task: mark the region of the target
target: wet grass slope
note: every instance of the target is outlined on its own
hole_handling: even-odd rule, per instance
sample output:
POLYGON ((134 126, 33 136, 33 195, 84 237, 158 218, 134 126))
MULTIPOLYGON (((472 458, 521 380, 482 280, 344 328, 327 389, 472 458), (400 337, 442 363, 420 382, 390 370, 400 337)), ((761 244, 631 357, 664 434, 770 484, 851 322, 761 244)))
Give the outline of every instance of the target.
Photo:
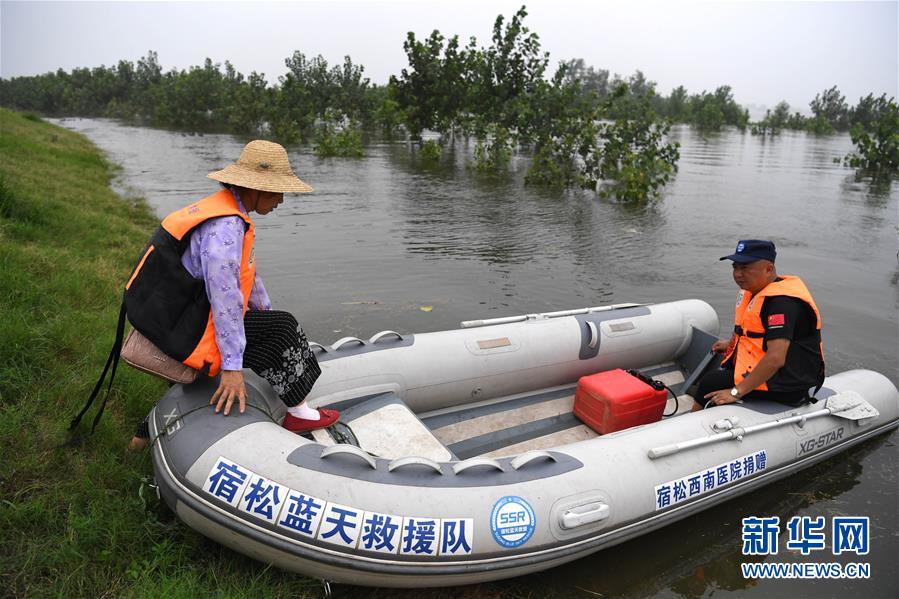
MULTIPOLYGON (((86 138, 37 119, 0 109, 0 490, 0 595, 83 597, 124 596, 217 596, 240 597, 317 595, 309 591, 316 583, 274 570, 217 545, 181 525, 150 493, 145 500, 138 495, 142 479, 152 474, 148 454, 130 455, 124 448, 138 422, 166 388, 164 383, 124 366, 120 368, 107 410, 93 437, 61 449, 57 447, 69 438, 66 428, 92 389, 113 341, 122 284, 158 220, 143 202, 123 200, 108 186, 116 170, 86 138)), ((81 427, 85 432, 93 415, 90 411, 81 427)))

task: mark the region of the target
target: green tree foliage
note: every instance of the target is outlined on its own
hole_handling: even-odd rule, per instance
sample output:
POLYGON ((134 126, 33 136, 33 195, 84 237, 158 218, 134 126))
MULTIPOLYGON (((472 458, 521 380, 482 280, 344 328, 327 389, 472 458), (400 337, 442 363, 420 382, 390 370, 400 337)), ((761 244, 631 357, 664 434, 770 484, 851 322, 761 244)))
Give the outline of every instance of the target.
POLYGON ((770 109, 766 111, 766 116, 761 121, 751 124, 751 133, 755 135, 776 135, 783 129, 789 127, 791 117, 789 104, 785 101, 781 101, 776 106, 773 112, 770 109))
POLYGON ((421 145, 420 156, 424 162, 433 164, 439 162, 442 152, 442 146, 435 140, 427 140, 421 145))
POLYGON ((421 133, 427 129, 445 134, 451 131, 459 124, 458 120, 465 111, 468 85, 463 78, 469 70, 469 55, 467 50, 459 50, 458 35, 446 40, 436 29, 424 42, 418 41, 413 32, 408 33, 404 46, 409 64, 409 69, 403 69, 399 78, 392 76, 390 80, 391 96, 412 139, 421 142, 421 133))
POLYGON ((712 93, 704 91, 700 94, 691 96, 689 102, 690 122, 702 131, 718 131, 725 125, 730 125, 742 130, 746 128, 749 119, 748 112, 737 104, 734 100, 730 86, 721 86, 712 93))
POLYGON ((603 99, 609 94, 610 88, 609 78, 610 74, 608 70, 602 69, 596 69, 592 66, 588 66, 582 58, 576 58, 563 63, 566 69, 565 74, 565 83, 570 85, 575 82, 579 82, 582 90, 587 94, 592 92, 597 99, 603 99))
MULTIPOLYGON (((651 106, 656 114, 675 122, 691 124, 704 131, 717 131, 726 126, 733 126, 743 131, 747 127, 749 120, 748 111, 736 103, 730 86, 720 86, 713 92, 704 91, 699 94, 690 94, 684 86, 675 87, 669 96, 658 94, 655 82, 648 79, 642 71, 638 70, 628 77, 613 75, 610 80, 608 71, 587 66, 582 58, 565 61, 567 82, 578 81, 583 91, 581 101, 591 101, 597 106, 607 98, 613 89, 618 89, 622 84, 626 86, 628 95, 649 98, 651 106)), ((605 107, 604 117, 613 119, 619 116, 615 113, 617 102, 605 107)))
POLYGON ((861 99, 859 106, 863 106, 864 118, 855 124, 850 131, 852 141, 856 147, 856 151, 847 155, 844 159, 844 164, 856 169, 860 176, 870 176, 875 180, 886 180, 899 173, 899 109, 893 98, 887 99, 885 94, 875 99, 871 96, 861 99))
POLYGON ((690 103, 688 93, 685 87, 681 85, 673 89, 662 108, 663 114, 673 121, 687 123, 692 122, 692 112, 690 103))
POLYGON ((369 80, 363 77, 363 67, 353 64, 349 56, 345 57, 343 65, 331 67, 321 55, 308 59, 302 52, 296 51, 284 61, 288 72, 279 78, 280 87, 275 96, 273 109, 268 115, 272 133, 279 139, 290 141, 306 139, 313 130, 316 122, 326 120, 329 109, 356 121, 371 119, 371 104, 367 97, 369 80))
MULTIPOLYGON (((423 130, 439 132, 442 139, 456 131, 475 139, 473 162, 478 171, 494 171, 506 167, 517 148, 528 148, 534 153, 525 177, 527 184, 595 188, 600 180, 609 180, 612 195, 624 200, 640 200, 652 196, 673 172, 678 155, 676 145, 665 145, 662 140, 668 129, 652 108, 655 84, 638 71, 622 84, 610 102, 609 72, 586 66, 581 58, 562 63, 550 80, 545 77, 550 55, 540 47, 539 37, 523 24, 528 12, 523 6, 509 21, 499 15, 494 23, 490 46, 482 47, 473 37, 462 50, 456 37, 445 38, 438 30, 421 42, 410 32, 404 45, 409 64, 399 77, 392 78, 390 87, 411 138, 420 142, 423 130), (615 123, 603 126, 600 118, 615 118, 615 123), (611 150, 606 157, 603 143, 611 150)), ((430 148, 428 154, 438 154, 430 148)))
POLYGON ((579 80, 569 76, 570 63, 562 63, 550 83, 545 81, 537 88, 532 117, 535 153, 525 179, 526 183, 549 186, 577 186, 595 189, 597 179, 599 115, 595 91, 584 92, 579 80))
POLYGON ((809 105, 814 117, 807 122, 807 130, 819 134, 831 133, 836 130, 845 132, 849 127, 849 108, 845 101, 845 97, 839 92, 837 85, 816 95, 809 105))
MULTIPOLYGON (((163 72, 156 53, 151 51, 136 63, 121 60, 115 67, 77 68, 68 73, 62 70, 44 75, 0 80, 0 104, 22 110, 30 110, 52 116, 110 116, 164 126, 198 131, 221 130, 255 135, 269 131, 284 141, 303 139, 313 132, 315 123, 323 119, 328 110, 333 110, 357 122, 372 123, 377 109, 388 99, 385 87, 373 92, 361 66, 346 57, 341 65, 332 67, 320 56, 310 59, 298 51, 286 60, 287 73, 279 79, 279 85, 269 86, 264 75, 254 72, 245 77, 226 61, 223 66, 207 58, 203 65, 163 72)), ((385 124, 398 119, 382 107, 380 117, 385 124)))
POLYGON ((603 182, 600 192, 600 196, 612 196, 621 201, 641 203, 657 197, 660 189, 676 171, 679 158, 679 143, 665 143, 670 126, 669 122, 659 119, 652 107, 652 91, 637 95, 628 93, 627 85, 618 86, 605 102, 608 111, 614 111, 623 116, 612 123, 606 123, 601 126, 599 136, 603 143, 595 174, 603 182))
POLYGON ((525 7, 521 8, 506 25, 503 15, 498 16, 494 23, 491 46, 473 51, 475 40, 471 41, 469 48, 471 69, 469 114, 472 122, 471 128, 476 137, 482 138, 492 123, 517 134, 517 139, 526 141, 530 140, 532 135, 530 114, 535 94, 543 81, 543 77, 550 55, 541 49, 538 36, 522 24, 527 14, 525 7))
POLYGON ((316 154, 320 157, 364 157, 361 132, 358 122, 343 115, 327 112, 321 124, 317 127, 314 141, 316 154))

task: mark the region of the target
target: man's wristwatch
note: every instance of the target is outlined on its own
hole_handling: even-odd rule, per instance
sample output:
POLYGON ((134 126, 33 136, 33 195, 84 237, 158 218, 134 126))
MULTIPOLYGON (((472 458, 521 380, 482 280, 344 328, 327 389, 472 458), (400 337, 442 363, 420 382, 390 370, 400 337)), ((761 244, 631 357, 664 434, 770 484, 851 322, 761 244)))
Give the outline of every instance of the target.
POLYGON ((730 391, 730 395, 735 398, 737 399, 741 398, 738 390, 736 386, 734 386, 730 391))

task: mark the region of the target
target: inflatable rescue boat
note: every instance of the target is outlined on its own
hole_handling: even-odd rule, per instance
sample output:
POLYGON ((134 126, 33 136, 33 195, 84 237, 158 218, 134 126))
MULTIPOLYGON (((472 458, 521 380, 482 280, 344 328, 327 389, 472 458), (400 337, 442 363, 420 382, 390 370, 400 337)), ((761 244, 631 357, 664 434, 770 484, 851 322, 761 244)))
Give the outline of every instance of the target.
POLYGON ((218 381, 207 379, 170 389, 151 413, 152 456, 159 493, 180 519, 199 532, 252 558, 318 579, 369 586, 422 587, 467 584, 523 575, 562 564, 645 533, 782 478, 893 428, 899 423, 899 393, 892 382, 878 373, 858 369, 827 377, 814 402, 798 408, 752 400, 691 413, 693 383, 716 362, 709 351, 720 326, 713 308, 700 300, 649 305, 627 304, 463 323, 461 329, 415 335, 384 331, 367 340, 344 338, 327 347, 313 344, 323 371, 309 398, 310 405, 342 410, 341 423, 303 438, 282 428, 285 408, 267 383, 246 370, 249 403, 244 414, 216 415, 208 403, 218 381))

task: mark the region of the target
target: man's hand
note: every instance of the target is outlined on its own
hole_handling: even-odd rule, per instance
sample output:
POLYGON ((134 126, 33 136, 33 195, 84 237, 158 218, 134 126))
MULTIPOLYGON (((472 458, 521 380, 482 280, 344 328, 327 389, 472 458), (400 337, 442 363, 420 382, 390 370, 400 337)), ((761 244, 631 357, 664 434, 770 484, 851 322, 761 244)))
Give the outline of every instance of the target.
POLYGON ((242 371, 237 370, 235 371, 222 371, 218 388, 210 400, 210 404, 216 404, 215 412, 218 413, 224 405, 224 416, 229 415, 230 410, 235 399, 239 400, 239 410, 242 414, 245 410, 246 392, 242 371))
POLYGON ((732 337, 727 340, 719 340, 714 343, 712 347, 712 352, 719 354, 725 354, 730 349, 732 345, 736 343, 736 336, 732 334, 732 337))
POLYGON ((714 343, 712 347, 712 352, 718 354, 722 354, 726 352, 729 346, 730 341, 720 340, 714 343))
POLYGON ((730 388, 726 389, 718 390, 709 393, 704 396, 705 400, 710 401, 715 405, 723 405, 736 402, 739 398, 732 396, 730 388))

